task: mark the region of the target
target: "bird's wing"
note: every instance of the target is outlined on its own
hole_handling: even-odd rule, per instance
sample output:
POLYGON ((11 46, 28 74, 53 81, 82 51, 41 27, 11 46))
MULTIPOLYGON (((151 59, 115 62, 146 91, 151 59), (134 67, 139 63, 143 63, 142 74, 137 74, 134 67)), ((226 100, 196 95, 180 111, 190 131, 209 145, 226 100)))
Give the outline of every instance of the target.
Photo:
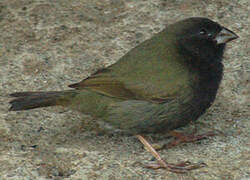
POLYGON ((183 57, 179 55, 176 49, 175 44, 169 43, 169 39, 164 38, 164 30, 150 39, 144 42, 130 51, 116 63, 107 68, 97 72, 88 78, 78 83, 70 85, 69 87, 79 89, 88 89, 109 96, 124 99, 138 99, 159 102, 164 102, 182 95, 185 90, 187 94, 190 89, 190 85, 192 76, 183 62, 183 57))
POLYGON ((87 79, 75 84, 69 85, 69 87, 81 90, 82 89, 86 89, 94 91, 108 96, 124 99, 136 99, 133 91, 127 88, 126 87, 123 82, 118 80, 114 78, 98 77, 90 76, 92 77, 87 78, 87 79))

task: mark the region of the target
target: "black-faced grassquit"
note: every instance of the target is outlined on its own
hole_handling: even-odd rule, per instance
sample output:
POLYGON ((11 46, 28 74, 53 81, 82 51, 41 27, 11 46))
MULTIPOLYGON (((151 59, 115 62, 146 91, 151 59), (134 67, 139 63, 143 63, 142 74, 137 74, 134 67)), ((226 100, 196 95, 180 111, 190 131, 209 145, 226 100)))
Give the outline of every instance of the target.
MULTIPOLYGON (((142 141, 140 134, 151 133, 166 132, 185 125, 197 119, 210 107, 214 100, 223 75, 223 54, 225 47, 228 42, 239 37, 230 30, 207 18, 194 17, 180 21, 168 26, 160 32, 131 50, 121 58, 114 64, 104 69, 98 71, 89 77, 76 84, 68 85, 73 90, 42 92, 17 92, 10 95, 16 98, 9 102, 11 103, 10 111, 17 111, 57 105, 66 106, 77 109, 86 114, 89 114, 96 118, 99 128, 109 133, 119 133, 135 135, 142 141)), ((166 168, 171 169, 170 165, 166 164, 166 168)), ((159 162, 164 164, 160 159, 156 157, 159 162)))

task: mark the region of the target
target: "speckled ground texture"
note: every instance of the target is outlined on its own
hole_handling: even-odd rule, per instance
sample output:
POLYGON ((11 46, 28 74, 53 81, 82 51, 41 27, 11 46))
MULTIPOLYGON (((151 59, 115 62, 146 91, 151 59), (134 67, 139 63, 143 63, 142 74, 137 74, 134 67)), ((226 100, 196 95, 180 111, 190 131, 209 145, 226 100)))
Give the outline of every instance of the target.
MULTIPOLYGON (((213 0, 209 1, 191 0, 136 0, 79 0, 75 1, 61 0, 0 0, 0 132, 0 179, 33 179, 91 179, 110 180, 129 179, 133 180, 156 179, 185 179, 214 180, 218 179, 233 180, 243 180, 250 179, 250 120, 249 99, 250 39, 249 30, 250 20, 249 16, 250 4, 248 0, 213 0), (7 112, 9 108, 7 94, 16 91, 41 90, 58 90, 67 89, 67 85, 77 82, 93 73, 98 69, 112 64, 133 47, 163 29, 166 25, 190 16, 204 16, 214 20, 237 33, 241 37, 229 44, 226 51, 224 60, 225 68, 224 78, 215 102, 208 112, 195 123, 178 130, 188 133, 193 131, 196 125, 199 134, 211 131, 220 132, 218 136, 213 137, 194 143, 182 144, 176 147, 165 149, 159 152, 164 159, 174 163, 184 160, 195 162, 204 161, 208 166, 185 174, 174 174, 163 169, 153 170, 144 168, 143 164, 151 161, 152 157, 133 136, 129 137, 100 135, 87 129, 85 125, 89 117, 80 113, 57 107, 39 109, 23 112, 7 112)), ((147 136, 152 143, 164 144, 170 141, 169 134, 147 136)))

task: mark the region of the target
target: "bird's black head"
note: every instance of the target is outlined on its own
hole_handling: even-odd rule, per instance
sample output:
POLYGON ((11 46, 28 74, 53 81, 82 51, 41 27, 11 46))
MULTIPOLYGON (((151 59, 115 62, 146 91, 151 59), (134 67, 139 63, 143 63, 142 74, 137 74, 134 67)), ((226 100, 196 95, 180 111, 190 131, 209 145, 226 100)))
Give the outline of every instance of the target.
POLYGON ((183 58, 184 63, 189 67, 191 73, 194 73, 198 76, 195 76, 195 82, 198 78, 198 83, 194 83, 192 85, 194 92, 194 97, 192 103, 190 103, 194 108, 190 115, 190 119, 197 119, 200 115, 204 113, 206 109, 210 107, 216 96, 217 91, 222 78, 223 72, 223 66, 222 61, 223 53, 226 43, 239 37, 236 34, 226 28, 215 22, 206 18, 194 17, 195 18, 190 18, 180 21, 173 25, 172 32, 175 36, 175 41, 176 41, 179 53, 183 58))
POLYGON ((189 18, 181 21, 175 24, 176 30, 176 35, 178 43, 182 51, 184 51, 196 57, 202 62, 199 63, 212 63, 221 62, 224 48, 226 43, 239 37, 236 34, 226 28, 215 22, 209 19, 200 17, 192 17, 194 18, 189 18))

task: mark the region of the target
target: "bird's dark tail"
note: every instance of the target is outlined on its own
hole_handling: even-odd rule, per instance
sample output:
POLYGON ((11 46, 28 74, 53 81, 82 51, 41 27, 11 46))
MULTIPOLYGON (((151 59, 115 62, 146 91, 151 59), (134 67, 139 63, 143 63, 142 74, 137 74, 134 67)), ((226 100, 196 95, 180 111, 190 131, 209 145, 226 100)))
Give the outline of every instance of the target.
POLYGON ((43 107, 59 105, 65 105, 70 104, 70 100, 77 94, 77 91, 73 90, 68 90, 70 91, 58 91, 38 92, 18 92, 10 94, 11 97, 15 97, 14 99, 9 102, 11 104, 10 111, 17 111, 26 110, 43 107))

